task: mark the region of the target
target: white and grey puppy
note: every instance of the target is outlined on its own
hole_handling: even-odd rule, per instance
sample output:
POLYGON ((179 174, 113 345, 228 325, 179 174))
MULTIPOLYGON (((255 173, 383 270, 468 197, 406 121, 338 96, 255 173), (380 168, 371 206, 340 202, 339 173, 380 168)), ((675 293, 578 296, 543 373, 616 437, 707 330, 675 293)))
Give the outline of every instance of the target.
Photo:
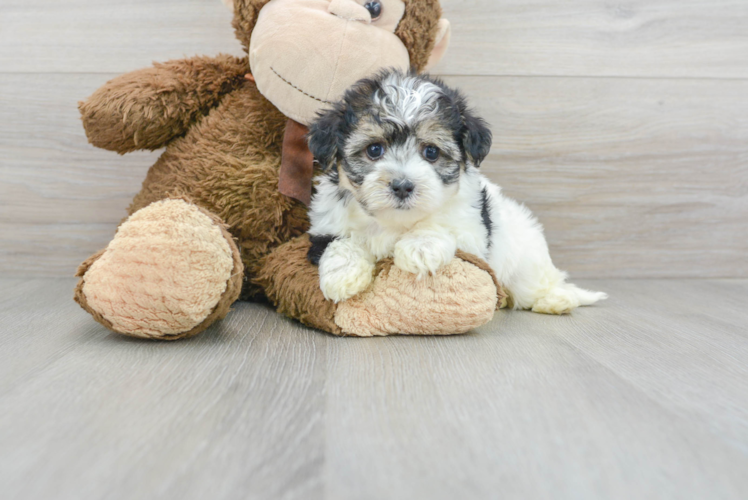
POLYGON ((423 278, 451 261, 457 249, 485 258, 510 296, 514 308, 559 315, 606 298, 606 293, 586 291, 566 282, 566 274, 553 266, 540 224, 526 207, 503 196, 500 189, 477 171, 490 149, 492 137, 485 123, 468 109, 464 96, 435 79, 387 71, 372 79, 359 81, 332 110, 323 113, 310 127, 309 142, 311 151, 326 173, 320 177, 310 210, 312 246, 308 258, 319 267, 321 289, 326 297, 338 303, 360 293, 371 283, 376 260, 392 256, 396 266, 423 278))

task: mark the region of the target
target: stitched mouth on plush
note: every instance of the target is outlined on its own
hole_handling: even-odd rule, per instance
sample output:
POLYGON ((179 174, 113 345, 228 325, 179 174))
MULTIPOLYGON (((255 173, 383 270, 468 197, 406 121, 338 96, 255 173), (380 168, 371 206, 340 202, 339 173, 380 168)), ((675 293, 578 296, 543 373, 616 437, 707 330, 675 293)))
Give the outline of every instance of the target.
POLYGON ((333 104, 329 101, 324 100, 314 96, 295 85, 289 81, 280 74, 271 66, 270 69, 281 81, 302 94, 309 98, 324 104, 330 105, 333 104))
POLYGON ((403 10, 401 0, 382 0, 383 11, 381 18, 373 22, 353 15, 359 9, 369 15, 362 5, 352 0, 273 0, 262 9, 252 36, 248 54, 251 70, 259 91, 285 115, 304 125, 310 124, 318 112, 330 108, 330 103, 341 98, 346 89, 362 78, 370 77, 385 68, 396 68, 406 72, 410 65, 410 57, 404 45, 394 32, 403 10), (385 14, 393 11, 397 14, 392 20, 385 14), (351 19, 345 19, 346 8, 351 11, 351 19), (279 31, 288 34, 279 39, 279 31))

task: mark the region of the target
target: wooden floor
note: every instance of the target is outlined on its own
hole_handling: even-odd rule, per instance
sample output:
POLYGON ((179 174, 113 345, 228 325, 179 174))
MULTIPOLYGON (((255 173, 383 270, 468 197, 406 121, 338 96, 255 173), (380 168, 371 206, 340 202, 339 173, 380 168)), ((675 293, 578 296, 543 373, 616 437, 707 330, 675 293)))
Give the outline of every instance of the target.
POLYGON ((715 280, 722 277, 748 278, 748 4, 745 0, 651 0, 647 2, 613 2, 606 0, 441 0, 453 28, 451 48, 435 72, 462 89, 493 127, 494 145, 482 171, 539 215, 556 263, 577 278, 702 278, 706 280, 580 280, 582 284, 611 293, 611 300, 565 318, 502 312, 489 325, 461 338, 340 339, 301 327, 262 305, 241 303, 227 319, 193 340, 170 343, 136 341, 109 333, 73 303, 71 279, 77 264, 106 245, 159 152, 139 152, 122 157, 88 145, 76 105, 113 77, 167 59, 243 52, 231 29, 231 13, 217 0, 1 0, 0 5, 0 299, 0 500, 199 499, 375 499, 748 499, 748 280, 715 280))
POLYGON ((586 280, 582 284, 611 293, 610 301, 563 318, 514 312, 498 314, 492 323, 467 336, 443 338, 340 339, 302 327, 259 304, 239 304, 228 318, 193 340, 170 343, 132 340, 107 332, 72 302, 72 281, 67 279, 0 280, 0 491, 3 499, 266 499, 368 499, 701 498, 705 499, 748 498, 748 280, 586 280))

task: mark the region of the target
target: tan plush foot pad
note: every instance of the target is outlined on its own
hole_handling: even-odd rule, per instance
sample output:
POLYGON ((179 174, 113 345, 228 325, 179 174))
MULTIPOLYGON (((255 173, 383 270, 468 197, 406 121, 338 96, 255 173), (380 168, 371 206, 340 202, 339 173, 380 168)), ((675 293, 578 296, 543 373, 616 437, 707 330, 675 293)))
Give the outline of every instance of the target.
POLYGON ((377 268, 377 275, 371 287, 358 296, 336 305, 325 299, 319 287, 318 268, 309 263, 306 256, 310 244, 307 236, 302 236, 276 249, 269 257, 258 281, 279 311, 308 325, 334 334, 366 337, 398 334, 409 335, 448 335, 465 333, 490 321, 505 296, 488 265, 476 256, 460 252, 454 260, 434 276, 418 281, 414 276, 395 267, 391 259, 381 262, 377 268))
POLYGON ((217 217, 180 198, 156 202, 136 212, 120 226, 115 237, 105 250, 95 255, 81 265, 77 274, 81 278, 76 289, 76 301, 102 324, 119 333, 142 338, 175 339, 191 336, 207 328, 212 322, 225 316, 231 305, 239 296, 243 279, 243 268, 238 250, 231 237, 217 217))

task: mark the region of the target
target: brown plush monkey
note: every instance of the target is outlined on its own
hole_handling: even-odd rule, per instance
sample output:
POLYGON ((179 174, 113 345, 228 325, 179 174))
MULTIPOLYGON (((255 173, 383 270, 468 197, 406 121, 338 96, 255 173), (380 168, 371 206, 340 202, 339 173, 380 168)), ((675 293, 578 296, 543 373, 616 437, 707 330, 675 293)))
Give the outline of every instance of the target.
POLYGON ((308 124, 316 112, 338 98, 348 85, 385 67, 410 65, 419 72, 440 59, 449 40, 449 23, 442 19, 438 0, 234 0, 234 28, 249 57, 244 59, 223 55, 172 61, 118 77, 105 85, 79 106, 90 143, 121 154, 140 149, 167 148, 149 173, 110 245, 79 266, 75 300, 101 323, 118 333, 145 338, 175 339, 197 334, 226 315, 235 300, 267 296, 282 312, 307 324, 336 334, 362 335, 463 333, 490 320, 503 295, 488 266, 478 258, 461 253, 433 278, 420 281, 385 262, 380 263, 373 286, 361 295, 339 305, 326 301, 319 290, 317 269, 307 261, 306 205, 278 191, 285 131, 308 124))

